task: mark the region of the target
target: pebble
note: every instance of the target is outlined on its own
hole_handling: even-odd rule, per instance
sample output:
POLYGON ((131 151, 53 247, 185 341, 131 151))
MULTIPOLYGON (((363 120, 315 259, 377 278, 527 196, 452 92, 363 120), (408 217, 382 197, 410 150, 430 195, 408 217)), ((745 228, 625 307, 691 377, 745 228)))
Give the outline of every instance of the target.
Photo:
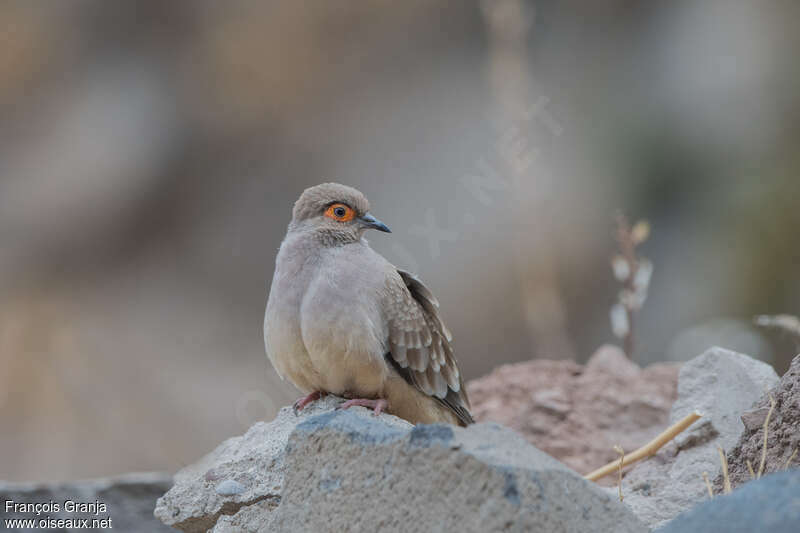
POLYGON ((245 486, 238 482, 232 479, 226 479, 218 484, 215 489, 218 495, 228 496, 237 495, 245 491, 245 486))

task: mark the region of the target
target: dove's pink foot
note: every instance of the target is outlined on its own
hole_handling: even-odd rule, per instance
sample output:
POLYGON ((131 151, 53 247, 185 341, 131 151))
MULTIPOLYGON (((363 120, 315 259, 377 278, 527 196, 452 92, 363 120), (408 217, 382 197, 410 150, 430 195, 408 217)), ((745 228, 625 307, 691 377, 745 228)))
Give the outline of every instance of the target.
POLYGON ((307 405, 319 399, 325 395, 325 393, 318 391, 314 391, 306 396, 298 399, 293 405, 293 409, 295 416, 307 405))
POLYGON ((388 401, 384 399, 359 399, 357 398, 348 400, 339 405, 336 409, 346 409, 353 406, 361 406, 373 409, 373 414, 378 415, 385 409, 388 407, 388 401))

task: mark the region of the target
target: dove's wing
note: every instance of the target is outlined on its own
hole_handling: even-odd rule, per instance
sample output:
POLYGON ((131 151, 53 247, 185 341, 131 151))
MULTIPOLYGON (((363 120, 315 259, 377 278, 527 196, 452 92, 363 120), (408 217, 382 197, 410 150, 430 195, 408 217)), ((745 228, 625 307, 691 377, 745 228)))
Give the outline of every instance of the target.
POLYGON ((468 410, 469 402, 451 345, 452 336, 440 318, 438 302, 428 288, 413 274, 397 269, 397 275, 388 275, 385 308, 388 321, 388 339, 389 353, 386 357, 402 377, 420 391, 432 397, 452 411, 463 424, 475 423, 468 410))

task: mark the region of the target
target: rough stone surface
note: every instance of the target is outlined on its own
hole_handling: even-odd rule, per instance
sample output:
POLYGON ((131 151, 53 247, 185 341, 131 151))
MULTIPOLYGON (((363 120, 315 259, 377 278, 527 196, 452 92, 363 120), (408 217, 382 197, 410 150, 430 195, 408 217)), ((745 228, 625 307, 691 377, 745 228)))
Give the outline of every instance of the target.
POLYGON ((315 403, 310 411, 297 418, 286 408, 273 424, 256 424, 245 436, 234 438, 177 476, 176 485, 160 502, 156 513, 189 532, 208 528, 215 533, 327 531, 451 531, 644 532, 648 529, 626 507, 558 461, 534 447, 513 431, 495 424, 479 424, 466 429, 445 425, 413 426, 390 415, 376 417, 363 408, 335 411, 336 398, 315 403), (246 488, 244 493, 221 497, 216 489, 226 480, 235 480, 246 488), (260 479, 268 484, 259 488, 260 479))
MULTIPOLYGON (((800 463, 800 458, 796 455, 792 459, 792 455, 800 446, 800 354, 793 359, 789 369, 770 392, 776 403, 775 409, 771 415, 767 433, 767 451, 764 472, 774 472, 787 467, 797 467, 800 463)), ((731 482, 734 487, 751 480, 751 476, 747 467, 748 459, 757 472, 761 460, 764 435, 763 426, 770 408, 769 396, 765 393, 754 407, 741 415, 744 430, 736 444, 730 451, 727 457, 731 482)), ((719 491, 722 487, 722 477, 718 476, 715 482, 715 488, 719 491)))
POLYGON ((708 497, 702 474, 705 470, 713 480, 719 470, 718 445, 726 449, 732 447, 742 430, 740 414, 760 398, 764 391, 775 384, 778 378, 771 366, 742 354, 716 347, 687 362, 679 369, 678 396, 671 413, 671 423, 679 420, 694 410, 700 411, 704 417, 653 457, 635 466, 628 472, 623 481, 625 501, 643 521, 652 527, 659 526, 708 497))
MULTIPOLYGON (((619 457, 612 447, 619 444, 626 451, 636 449, 650 440, 667 426, 671 407, 676 398, 678 366, 674 364, 656 364, 643 369, 629 360, 619 348, 608 345, 600 348, 584 366, 568 361, 536 360, 499 367, 485 377, 469 382, 467 386, 473 406, 472 410, 477 420, 498 422, 519 432, 531 443, 579 472, 585 474, 619 457)), ((601 483, 612 483, 614 478, 605 478, 601 483)))
MULTIPOLYGON (((259 422, 252 426, 245 435, 229 439, 196 463, 181 470, 175 476, 175 485, 158 501, 154 515, 166 524, 183 531, 204 532, 214 527, 219 517, 225 515, 234 515, 243 507, 259 503, 260 508, 273 509, 280 503, 285 470, 285 447, 290 434, 297 424, 317 414, 333 410, 343 399, 330 395, 309 405, 295 416, 290 406, 283 408, 271 423, 259 422)), ((381 414, 379 418, 391 427, 410 428, 410 424, 391 415, 381 414)), ((360 407, 354 407, 349 410, 362 417, 373 417, 372 412, 360 407)))
POLYGON ((221 515, 211 533, 255 533, 261 530, 265 530, 272 521, 271 514, 276 508, 270 505, 265 501, 261 501, 254 504, 243 507, 234 515, 221 515))
POLYGON ((465 429, 446 425, 418 426, 409 431, 390 426, 381 420, 361 418, 345 411, 320 415, 299 425, 290 437, 286 460, 287 472, 281 505, 260 524, 258 532, 334 531, 439 532, 449 531, 616 532, 643 532, 647 529, 628 509, 561 463, 529 444, 514 432, 495 424, 479 424, 465 429))
POLYGON ((719 496, 696 507, 672 521, 656 533, 797 533, 800 529, 800 472, 794 471, 772 474, 747 484, 729 495, 719 496))
POLYGON ((3 519, 39 519, 49 516, 54 519, 98 518, 97 519, 111 518, 111 524, 114 530, 136 533, 152 533, 173 531, 153 517, 153 510, 157 498, 172 485, 172 477, 166 474, 154 473, 136 473, 114 478, 107 478, 56 484, 29 484, 0 482, 0 501, 4 505, 7 500, 22 503, 46 503, 52 501, 60 505, 61 511, 57 513, 44 513, 38 516, 34 513, 6 513, 4 508, 0 509, 3 519), (98 501, 106 505, 108 511, 96 515, 92 513, 71 513, 64 510, 65 500, 86 503, 98 501))

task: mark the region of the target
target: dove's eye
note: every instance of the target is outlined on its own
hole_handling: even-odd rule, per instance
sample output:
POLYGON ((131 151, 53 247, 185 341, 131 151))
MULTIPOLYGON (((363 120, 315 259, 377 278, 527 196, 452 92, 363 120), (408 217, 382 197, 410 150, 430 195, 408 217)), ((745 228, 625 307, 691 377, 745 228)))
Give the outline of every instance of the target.
POLYGON ((325 216, 341 222, 351 221, 355 217, 355 213, 353 209, 346 205, 341 203, 335 203, 328 207, 325 212, 325 216))

